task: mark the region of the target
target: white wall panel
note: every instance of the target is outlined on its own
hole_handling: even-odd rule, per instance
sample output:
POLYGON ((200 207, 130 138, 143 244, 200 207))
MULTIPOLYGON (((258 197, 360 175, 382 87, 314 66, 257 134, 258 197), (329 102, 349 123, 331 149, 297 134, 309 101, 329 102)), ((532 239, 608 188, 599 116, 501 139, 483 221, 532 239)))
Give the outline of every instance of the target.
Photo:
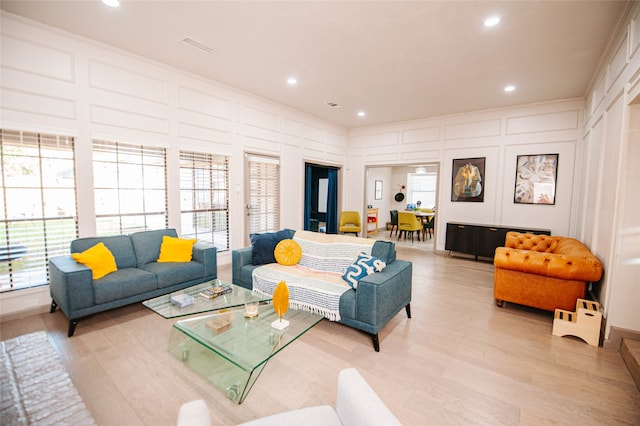
POLYGON ((100 124, 143 131, 153 133, 165 135, 169 133, 169 122, 167 118, 160 117, 139 113, 117 109, 99 105, 92 105, 90 108, 90 119, 92 123, 100 124))
POLYGON ((426 127, 428 128, 409 129, 402 132, 402 144, 413 144, 431 142, 436 142, 440 140, 440 127, 426 127))
POLYGON ((399 145, 400 136, 400 132, 396 131, 391 132, 382 132, 369 134, 365 136, 364 143, 364 147, 368 149, 374 147, 388 147, 395 146, 399 145))
POLYGON ((278 141, 260 138, 252 135, 243 134, 240 139, 245 150, 252 152, 277 156, 281 155, 280 154, 280 144, 278 141))
POLYGON ((221 131, 217 129, 209 127, 195 125, 181 122, 182 123, 178 123, 178 136, 182 138, 192 139, 207 142, 214 142, 225 145, 231 145, 231 134, 228 132, 221 131))
POLYGON ((508 118, 506 122, 506 134, 510 135, 514 135, 526 133, 535 133, 562 130, 574 130, 578 128, 578 124, 579 110, 570 110, 543 114, 537 114, 526 116, 508 118))
POLYGON ((2 33, 2 63, 3 67, 16 69, 32 74, 60 80, 72 83, 75 79, 74 74, 74 57, 72 53, 47 45, 32 41, 26 40, 2 33))
POLYGON ((193 112, 225 120, 231 120, 231 102, 227 99, 201 92, 196 89, 185 87, 180 85, 177 89, 177 107, 181 110, 193 112))
POLYGON ((273 132, 278 132, 280 129, 280 116, 275 113, 249 106, 244 106, 242 109, 242 114, 241 121, 246 125, 273 132))
POLYGON ((630 43, 630 58, 637 58, 638 52, 640 52, 640 10, 639 8, 634 17, 631 21, 629 31, 630 29, 630 37, 629 35, 630 43))
POLYGON ((477 138, 497 136, 500 135, 501 120, 485 120, 487 121, 468 122, 444 125, 444 139, 448 140, 455 139, 477 138))
POLYGON ((27 112, 33 115, 38 115, 68 119, 76 119, 76 113, 75 103, 73 100, 58 98, 56 97, 25 92, 2 88, 0 91, 0 96, 2 100, 2 109, 12 111, 27 112))
POLYGON ((283 134, 293 136, 299 139, 302 134, 303 124, 299 121, 284 118, 283 123, 283 134))
POLYGON ((302 138, 307 141, 323 144, 327 143, 327 134, 325 129, 322 129, 315 126, 309 125, 304 125, 302 129, 302 138))
POLYGON ((611 90, 612 86, 616 83, 626 67, 628 63, 627 58, 628 47, 627 45, 628 41, 628 37, 625 37, 619 44, 617 50, 614 55, 609 65, 607 91, 611 90))
POLYGON ((94 88, 116 93, 123 94, 129 97, 139 98, 158 103, 167 104, 168 100, 168 93, 167 82, 139 72, 104 63, 96 60, 89 60, 89 86, 94 88))

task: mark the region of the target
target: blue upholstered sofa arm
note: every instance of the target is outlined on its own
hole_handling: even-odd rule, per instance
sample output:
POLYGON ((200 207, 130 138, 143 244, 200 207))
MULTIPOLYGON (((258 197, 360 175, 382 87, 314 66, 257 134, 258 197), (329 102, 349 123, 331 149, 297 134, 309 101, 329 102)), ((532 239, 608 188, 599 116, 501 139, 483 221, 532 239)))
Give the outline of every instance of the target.
POLYGON ((49 260, 50 287, 50 292, 52 297, 58 304, 64 312, 72 313, 95 304, 94 299, 92 280, 92 272, 88 267, 76 262, 70 255, 53 257, 49 260))
POLYGON ((193 248, 192 255, 192 260, 202 263, 204 266, 204 276, 217 276, 217 248, 214 246, 202 243, 196 243, 193 248))
POLYGON ((234 284, 242 286, 248 289, 252 289, 253 285, 252 280, 251 273, 256 266, 252 268, 252 246, 238 249, 232 251, 232 281, 234 284), (251 266, 248 268, 242 269, 246 266, 251 266))
MULTIPOLYGON (((404 260, 397 260, 387 265, 383 271, 369 275, 361 279, 355 292, 355 315, 354 322, 360 323, 356 327, 375 335, 398 311, 410 303, 412 291, 412 263, 404 260)), ((341 322, 349 323, 349 318, 345 317, 341 322)), ((352 327, 357 324, 351 323, 352 327)))

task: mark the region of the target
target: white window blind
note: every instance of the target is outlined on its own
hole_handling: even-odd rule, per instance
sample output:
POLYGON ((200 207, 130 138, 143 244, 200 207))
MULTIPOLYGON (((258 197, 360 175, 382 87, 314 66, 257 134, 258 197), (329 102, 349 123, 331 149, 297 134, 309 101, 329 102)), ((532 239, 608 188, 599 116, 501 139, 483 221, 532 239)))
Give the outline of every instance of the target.
POLYGON ((0 152, 2 168, 2 198, 0 202, 0 292, 48 284, 48 261, 50 257, 69 253, 69 242, 78 237, 76 183, 74 168, 74 137, 1 129, 0 134, 0 152))
POLYGON ((279 205, 280 195, 279 191, 280 187, 279 179, 280 175, 279 159, 271 157, 267 157, 252 155, 248 157, 249 175, 249 192, 250 196, 249 203, 249 234, 268 232, 279 230, 279 220, 280 216, 279 205))
POLYGON ((228 158, 224 156, 203 153, 180 151, 180 186, 181 208, 181 233, 183 237, 194 238, 215 245, 218 251, 229 250, 229 212, 228 203, 229 193, 228 158))
POLYGON ((94 139, 93 146, 94 195, 95 196, 96 228, 97 235, 127 234, 145 230, 167 228, 168 222, 166 180, 166 150, 162 148, 128 144, 94 139))

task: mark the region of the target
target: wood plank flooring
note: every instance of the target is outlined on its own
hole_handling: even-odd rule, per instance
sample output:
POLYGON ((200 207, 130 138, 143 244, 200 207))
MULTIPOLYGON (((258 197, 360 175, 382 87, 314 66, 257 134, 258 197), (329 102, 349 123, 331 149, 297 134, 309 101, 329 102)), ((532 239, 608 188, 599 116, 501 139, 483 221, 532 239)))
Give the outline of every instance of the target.
MULTIPOLYGON (((237 405, 182 364, 168 352, 168 341, 173 321, 161 317, 139 304, 96 315, 79 322, 74 338, 66 338, 68 322, 61 312, 41 314, 0 324, 1 338, 5 339, 39 330, 45 330, 88 407, 99 425, 174 425, 180 404, 200 397, 207 401, 214 424, 230 425, 286 410, 321 404, 335 405, 337 374, 345 367, 356 367, 400 420, 407 425, 507 425, 574 424, 589 425, 640 424, 640 394, 618 352, 588 345, 577 338, 552 336, 553 314, 510 304, 498 309, 492 300, 493 266, 489 263, 445 256, 414 248, 409 243, 398 245, 398 257, 413 262, 413 284, 412 319, 407 319, 404 310, 394 317, 380 333, 381 353, 374 352, 369 336, 354 329, 324 320, 270 361, 243 404, 237 405)), ((231 276, 230 265, 219 267, 219 277, 229 280, 231 276)))

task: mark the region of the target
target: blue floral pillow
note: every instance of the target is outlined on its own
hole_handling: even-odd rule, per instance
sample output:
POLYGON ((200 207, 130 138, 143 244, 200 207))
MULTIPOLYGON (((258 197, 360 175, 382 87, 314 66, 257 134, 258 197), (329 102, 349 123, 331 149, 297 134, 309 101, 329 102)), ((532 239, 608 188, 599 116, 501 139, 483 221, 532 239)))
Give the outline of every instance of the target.
POLYGON ((361 253, 353 264, 349 265, 342 277, 353 289, 357 289, 357 287, 359 280, 367 276, 376 272, 381 272, 386 267, 386 263, 382 260, 373 256, 361 253))

